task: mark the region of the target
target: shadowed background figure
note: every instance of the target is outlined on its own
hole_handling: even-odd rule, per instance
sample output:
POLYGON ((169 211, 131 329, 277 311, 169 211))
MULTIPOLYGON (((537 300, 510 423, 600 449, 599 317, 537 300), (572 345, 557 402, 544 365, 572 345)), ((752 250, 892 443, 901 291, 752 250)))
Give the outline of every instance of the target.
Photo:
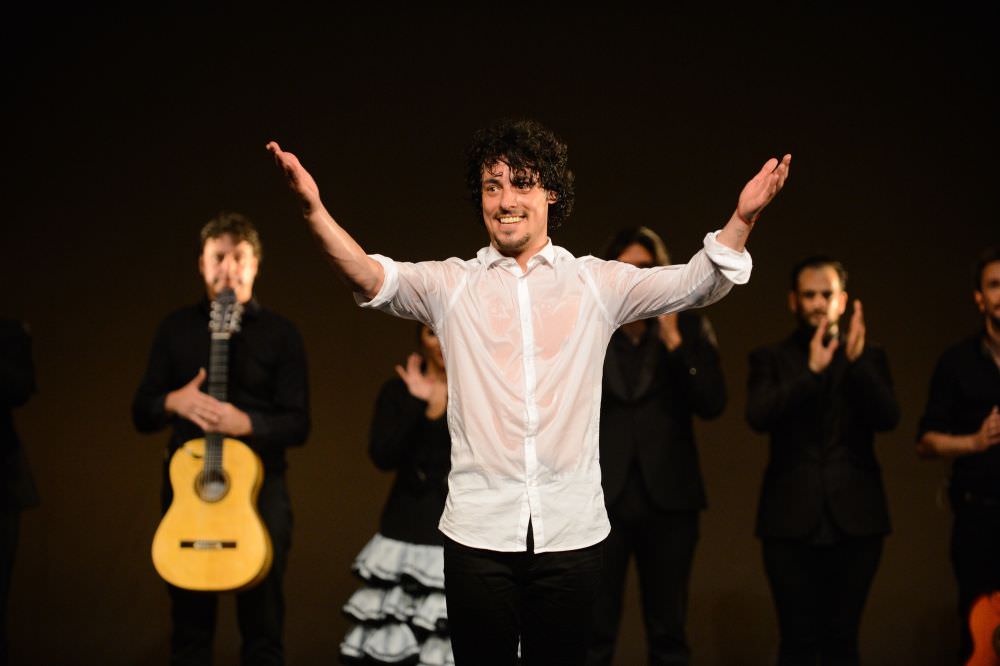
MULTIPOLYGON (((709 419, 719 416, 726 405, 726 391, 713 329, 707 317, 694 309, 624 324, 611 338, 604 363, 600 440, 602 482, 610 523, 587 663, 611 665, 619 627, 628 561, 634 556, 638 573, 649 660, 652 665, 689 663, 690 653, 685 634, 689 581, 699 530, 699 512, 706 507, 706 496, 694 438, 693 416, 709 419)), ((669 265, 670 259, 661 238, 647 227, 626 228, 614 235, 603 255, 605 259, 621 261, 640 268, 669 265)))
POLYGON ((25 404, 36 389, 35 376, 30 337, 24 323, 12 319, 0 318, 0 665, 8 664, 7 611, 10 586, 20 529, 20 515, 23 510, 39 505, 39 497, 28 467, 23 446, 14 428, 13 409, 25 404))
POLYGON ((845 331, 838 325, 848 303, 847 272, 840 263, 823 255, 804 259, 792 268, 788 304, 799 327, 781 342, 751 352, 746 417, 754 431, 770 433, 770 454, 762 485, 757 520, 757 536, 761 539, 765 569, 777 612, 780 637, 778 666, 859 663, 858 634, 862 613, 881 556, 884 538, 890 531, 888 508, 879 465, 874 454, 874 433, 892 430, 900 420, 885 351, 867 341, 861 303, 856 299, 849 329, 845 331))

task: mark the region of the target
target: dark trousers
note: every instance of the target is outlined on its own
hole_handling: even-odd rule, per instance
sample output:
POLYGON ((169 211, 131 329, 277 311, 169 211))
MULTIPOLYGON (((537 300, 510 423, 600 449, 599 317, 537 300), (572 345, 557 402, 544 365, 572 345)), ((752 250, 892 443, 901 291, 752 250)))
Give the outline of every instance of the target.
POLYGON ((7 612, 9 600, 10 586, 18 540, 21 510, 16 508, 0 507, 0 666, 8 665, 8 635, 7 630, 8 616, 7 612))
POLYGON ((979 596, 1000 589, 1000 498, 988 502, 982 498, 953 498, 954 519, 951 546, 951 560, 958 587, 958 610, 961 630, 959 663, 964 664, 972 654, 973 644, 969 628, 969 613, 974 602, 979 596))
POLYGON ((814 546, 803 540, 763 539, 763 554, 765 567, 777 612, 780 635, 778 666, 854 665, 859 664, 858 633, 863 610, 881 555, 884 538, 880 535, 846 538, 832 545, 814 546))
POLYGON ((612 530, 605 547, 604 564, 595 610, 587 662, 589 666, 611 665, 621 617, 624 586, 629 559, 634 553, 639 579, 644 622, 646 630, 649 665, 689 664, 690 652, 685 635, 689 580, 698 533, 699 516, 697 511, 665 512, 653 506, 637 469, 632 473, 624 492, 609 510, 612 530))
MULTIPOLYGON (((236 593, 237 619, 242 639, 241 652, 241 663, 247 665, 284 664, 283 634, 284 604, 282 583, 291 542, 292 514, 284 478, 279 475, 266 475, 258 497, 258 509, 272 541, 273 561, 270 571, 261 583, 249 590, 236 593)), ((191 591, 168 585, 171 601, 172 634, 171 639, 171 665, 207 665, 211 663, 212 647, 216 622, 217 594, 191 591)), ((165 507, 169 505, 171 491, 168 483, 164 489, 165 507)))
POLYGON ((449 620, 449 632, 456 666, 510 666, 518 663, 518 644, 523 666, 579 665, 584 662, 593 603, 601 568, 603 543, 577 550, 534 554, 529 531, 529 543, 527 552, 500 552, 467 547, 445 538, 444 543, 445 586, 449 620))

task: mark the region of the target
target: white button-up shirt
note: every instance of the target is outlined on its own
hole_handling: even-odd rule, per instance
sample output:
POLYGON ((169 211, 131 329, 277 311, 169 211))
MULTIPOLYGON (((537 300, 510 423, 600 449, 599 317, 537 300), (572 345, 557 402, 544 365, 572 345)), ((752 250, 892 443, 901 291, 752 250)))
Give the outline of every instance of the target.
POLYGON ((598 443, 603 361, 612 332, 626 322, 712 303, 749 278, 752 265, 750 254, 729 249, 714 239, 718 232, 705 236, 704 247, 686 264, 644 269, 588 256, 578 258, 550 242, 527 262, 527 271, 491 246, 479 250, 475 259, 403 263, 372 254, 384 267, 384 282, 376 297, 360 305, 423 322, 433 328, 442 346, 448 379, 448 423, 452 445, 448 498, 438 527, 450 538, 467 546, 498 551, 524 551, 530 519, 536 553, 588 547, 604 539, 610 531, 600 480, 598 443))

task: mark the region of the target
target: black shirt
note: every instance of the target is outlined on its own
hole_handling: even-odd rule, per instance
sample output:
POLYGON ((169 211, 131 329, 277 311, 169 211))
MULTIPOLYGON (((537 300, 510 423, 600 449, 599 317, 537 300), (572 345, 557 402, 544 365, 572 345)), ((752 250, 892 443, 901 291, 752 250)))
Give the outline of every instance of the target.
MULTIPOLYGON (((228 401, 249 415, 254 434, 239 439, 260 454, 266 473, 282 473, 286 466, 285 447, 303 445, 310 428, 306 359, 302 338, 292 323, 252 301, 244 305, 241 328, 229 341, 228 401)), ((169 315, 161 324, 156 333, 145 374, 134 398, 132 411, 135 427, 143 434, 158 431, 168 426, 173 428, 168 447, 170 454, 188 440, 203 437, 203 431, 191 421, 165 411, 166 394, 190 382, 201 368, 209 368, 210 333, 209 328, 209 303, 207 299, 198 304, 183 308, 169 315)), ((201 389, 207 391, 207 380, 201 389)))
POLYGON ((370 432, 369 453, 378 468, 384 470, 397 470, 396 478, 382 514, 380 529, 382 536, 411 543, 441 545, 442 540, 438 525, 447 497, 447 479, 450 469, 450 439, 446 415, 433 420, 426 417, 427 403, 412 396, 402 380, 396 377, 386 383, 379 394, 370 432))
MULTIPOLYGON (((1000 371, 985 343, 985 333, 982 332, 955 345, 944 352, 938 362, 932 378, 927 405, 918 428, 917 439, 921 439, 926 432, 931 431, 952 435, 967 435, 977 432, 994 406, 1000 404, 1000 371)), ((952 467, 951 491, 970 492, 1000 498, 1000 446, 993 446, 982 452, 955 458, 952 467)))

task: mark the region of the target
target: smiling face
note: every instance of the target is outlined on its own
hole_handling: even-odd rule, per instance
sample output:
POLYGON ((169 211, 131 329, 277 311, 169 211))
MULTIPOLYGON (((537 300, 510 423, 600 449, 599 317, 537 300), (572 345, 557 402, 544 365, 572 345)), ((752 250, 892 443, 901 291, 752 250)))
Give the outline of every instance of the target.
POLYGON ((547 191, 539 184, 537 174, 513 172, 505 162, 498 162, 491 166, 482 168, 482 208, 484 222, 492 244, 500 253, 517 259, 520 263, 524 262, 544 247, 548 239, 548 206, 556 201, 555 193, 547 191))
POLYGON ((235 243, 231 234, 223 234, 214 238, 209 238, 205 241, 199 261, 199 270, 203 277, 209 299, 213 301, 219 293, 227 288, 233 289, 239 303, 247 303, 252 296, 253 285, 258 269, 258 259, 251 244, 246 240, 235 243))

